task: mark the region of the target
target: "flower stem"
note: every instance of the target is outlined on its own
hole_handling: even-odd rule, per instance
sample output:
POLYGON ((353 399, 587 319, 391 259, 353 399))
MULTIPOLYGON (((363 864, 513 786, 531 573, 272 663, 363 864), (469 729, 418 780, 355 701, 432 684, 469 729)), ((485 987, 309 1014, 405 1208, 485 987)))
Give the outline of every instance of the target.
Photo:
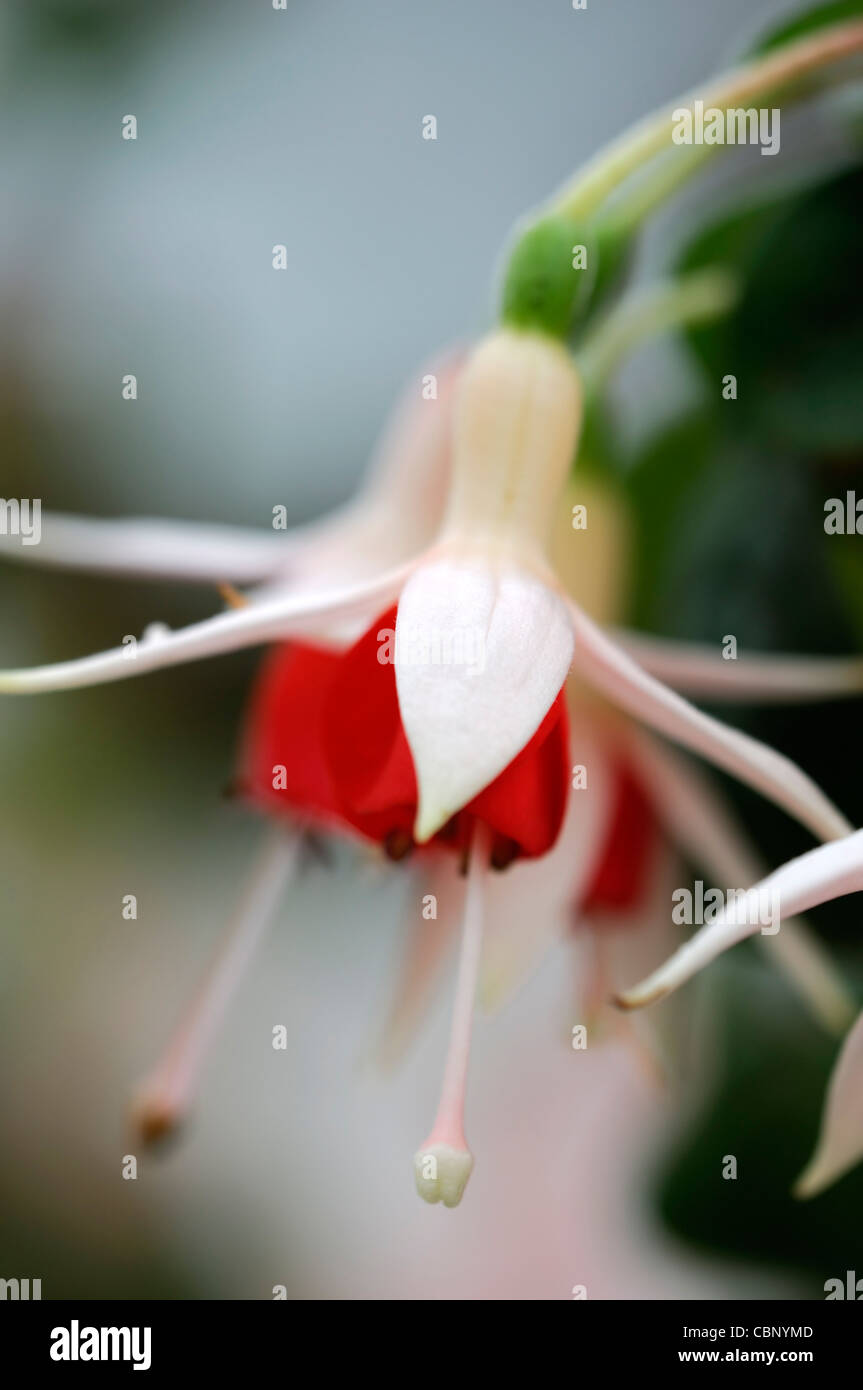
POLYGON ((737 297, 737 288, 734 276, 721 268, 711 268, 672 279, 631 294, 608 313, 584 340, 575 357, 588 398, 593 398, 601 391, 616 368, 642 342, 673 329, 721 317, 733 307, 737 297))
MULTIPOLYGON (((713 85, 664 107, 632 127, 597 156, 553 199, 549 210, 573 217, 588 218, 594 216, 602 203, 632 174, 670 147, 673 120, 683 109, 693 110, 695 101, 725 111, 743 102, 773 98, 802 79, 846 57, 863 52, 863 21, 840 25, 794 43, 720 77, 713 85)), ((677 183, 700 167, 701 159, 680 147, 680 178, 670 178, 665 186, 666 196, 677 183)), ((698 155, 722 146, 699 147, 698 155)))

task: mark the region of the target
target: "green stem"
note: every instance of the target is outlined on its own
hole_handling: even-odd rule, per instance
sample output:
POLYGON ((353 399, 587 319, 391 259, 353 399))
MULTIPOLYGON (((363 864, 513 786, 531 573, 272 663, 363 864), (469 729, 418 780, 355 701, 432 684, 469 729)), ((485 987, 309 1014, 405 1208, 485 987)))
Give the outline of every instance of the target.
POLYGON ((715 268, 695 272, 634 293, 611 310, 583 342, 576 359, 588 398, 595 399, 619 364, 644 341, 679 327, 712 320, 730 311, 736 301, 738 292, 735 277, 726 271, 715 268))
MULTIPOLYGON (((857 21, 817 33, 816 37, 801 40, 721 77, 711 86, 669 105, 638 123, 607 147, 552 199, 549 211, 577 218, 591 218, 602 204, 631 175, 656 156, 675 148, 671 145, 671 132, 676 114, 685 109, 693 111, 695 101, 726 111, 743 103, 772 99, 798 81, 841 59, 863 51, 863 22, 857 21)), ((680 176, 664 186, 667 192, 700 165, 700 160, 688 160, 681 146, 680 176)))
POLYGON ((675 146, 672 150, 654 158, 640 178, 636 176, 634 184, 612 200, 607 211, 602 214, 603 222, 619 235, 626 235, 638 228, 655 209, 663 204, 712 157, 721 146, 703 145, 675 146))

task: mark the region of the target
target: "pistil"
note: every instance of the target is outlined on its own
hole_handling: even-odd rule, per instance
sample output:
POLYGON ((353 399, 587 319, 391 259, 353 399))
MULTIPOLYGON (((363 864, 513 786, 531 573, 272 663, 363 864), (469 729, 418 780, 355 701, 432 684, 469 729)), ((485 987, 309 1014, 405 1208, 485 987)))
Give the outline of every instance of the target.
POLYGON ((464 1135, 464 1108, 474 1006, 481 953, 483 929, 483 887, 488 865, 488 846, 486 832, 478 826, 472 845, 464 909, 462 944, 459 962, 449 1046, 437 1114, 431 1132, 414 1159, 417 1190, 422 1198, 429 1203, 443 1202, 445 1206, 454 1207, 460 1202, 473 1166, 473 1158, 464 1135))

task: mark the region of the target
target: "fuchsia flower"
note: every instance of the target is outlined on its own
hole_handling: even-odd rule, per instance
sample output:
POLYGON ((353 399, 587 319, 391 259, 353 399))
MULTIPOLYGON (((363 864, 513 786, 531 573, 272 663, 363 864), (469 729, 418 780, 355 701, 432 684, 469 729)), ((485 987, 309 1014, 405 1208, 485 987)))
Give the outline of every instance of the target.
MULTIPOLYGON (((727 692, 731 679, 719 658, 671 644, 608 636, 564 589, 548 558, 548 538, 577 446, 581 413, 580 377, 564 345, 542 334, 504 328, 479 343, 460 372, 452 427, 449 422, 451 371, 437 402, 424 402, 390 472, 344 516, 289 538, 47 518, 42 559, 122 571, 258 584, 240 608, 170 634, 161 630, 128 647, 57 665, 0 674, 0 692, 25 693, 102 683, 253 645, 274 642, 252 697, 241 754, 241 786, 250 800, 293 823, 356 832, 398 859, 410 851, 447 885, 443 896, 464 893, 463 934, 451 1040, 437 1120, 415 1159, 421 1196, 455 1206, 473 1165, 463 1132, 464 1097, 473 1007, 490 904, 492 960, 510 958, 519 932, 494 921, 506 898, 530 916, 520 936, 542 942, 575 907, 590 916, 643 903, 653 840, 661 822, 720 871, 741 865, 735 838, 688 771, 649 737, 603 712, 594 697, 759 789, 824 841, 848 834, 849 823, 805 773, 779 752, 703 713, 650 673, 653 666, 702 691, 727 692), (572 765, 584 764, 600 788, 600 765, 609 770, 605 808, 570 785, 572 765), (429 500, 446 495, 439 526, 429 500), (584 750, 597 741, 607 752, 595 760, 584 750), (466 885, 455 870, 468 861, 466 885)), ((294 862, 294 848, 279 834, 269 845, 227 949, 189 1021, 144 1091, 142 1114, 149 1130, 163 1128, 182 1112, 229 988, 294 862)), ((849 694, 861 685, 861 662, 744 658, 737 664, 735 695, 849 694)), ((825 1015, 843 1012, 845 1001, 803 937, 791 969, 801 976, 801 953, 820 970, 812 988, 825 1015)))

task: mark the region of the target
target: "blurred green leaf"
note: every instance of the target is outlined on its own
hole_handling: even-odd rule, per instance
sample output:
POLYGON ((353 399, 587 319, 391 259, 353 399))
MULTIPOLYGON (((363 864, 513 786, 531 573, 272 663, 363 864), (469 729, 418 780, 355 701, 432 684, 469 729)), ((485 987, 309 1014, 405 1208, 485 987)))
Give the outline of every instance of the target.
POLYGON ((863 0, 829 0, 829 2, 808 7, 789 20, 784 18, 779 25, 770 28, 750 51, 753 56, 770 51, 787 43, 815 32, 819 29, 854 20, 863 16, 863 0))
POLYGON ((832 536, 828 549, 828 557, 838 590, 844 602, 849 619, 854 629, 858 648, 863 649, 863 547, 859 536, 832 536))
POLYGON ((668 591, 670 565, 674 563, 687 504, 710 457, 714 431, 710 412, 699 411, 675 422, 650 441, 624 480, 633 516, 635 529, 633 569, 635 578, 629 621, 638 626, 658 631, 666 631, 664 597, 668 591))
POLYGON ((728 426, 762 437, 766 444, 842 455, 863 447, 863 283, 859 270, 859 226, 863 195, 863 169, 854 169, 781 203, 743 210, 701 233, 681 258, 682 271, 721 263, 737 273, 742 287, 738 311, 719 323, 693 329, 687 336, 718 395, 723 377, 731 373, 737 378, 738 400, 725 402, 728 426))
POLYGON ((664 559, 664 580, 657 587, 652 621, 672 635, 720 641, 725 634, 735 634, 742 649, 783 647, 803 651, 847 650, 850 637, 841 606, 835 594, 826 555, 828 540, 823 531, 823 506, 817 477, 796 459, 751 450, 736 440, 719 447, 687 491, 676 517, 675 534, 664 559))
POLYGON ((705 1056, 715 1069, 713 1076, 693 1076, 699 1107, 675 1156, 669 1162, 660 1184, 662 1213, 673 1230, 696 1243, 736 1255, 757 1255, 774 1266, 787 1265, 806 1274, 810 1297, 823 1297, 824 1281, 861 1266, 859 1230, 863 1209, 863 1169, 858 1168, 819 1198, 803 1203, 791 1197, 791 1186, 811 1154, 817 1134, 825 1088, 839 1046, 817 1028, 774 971, 757 959, 752 946, 737 951, 713 969, 712 1002, 715 1011, 705 1056), (726 1155, 737 1159, 737 1178, 722 1177, 726 1155))

